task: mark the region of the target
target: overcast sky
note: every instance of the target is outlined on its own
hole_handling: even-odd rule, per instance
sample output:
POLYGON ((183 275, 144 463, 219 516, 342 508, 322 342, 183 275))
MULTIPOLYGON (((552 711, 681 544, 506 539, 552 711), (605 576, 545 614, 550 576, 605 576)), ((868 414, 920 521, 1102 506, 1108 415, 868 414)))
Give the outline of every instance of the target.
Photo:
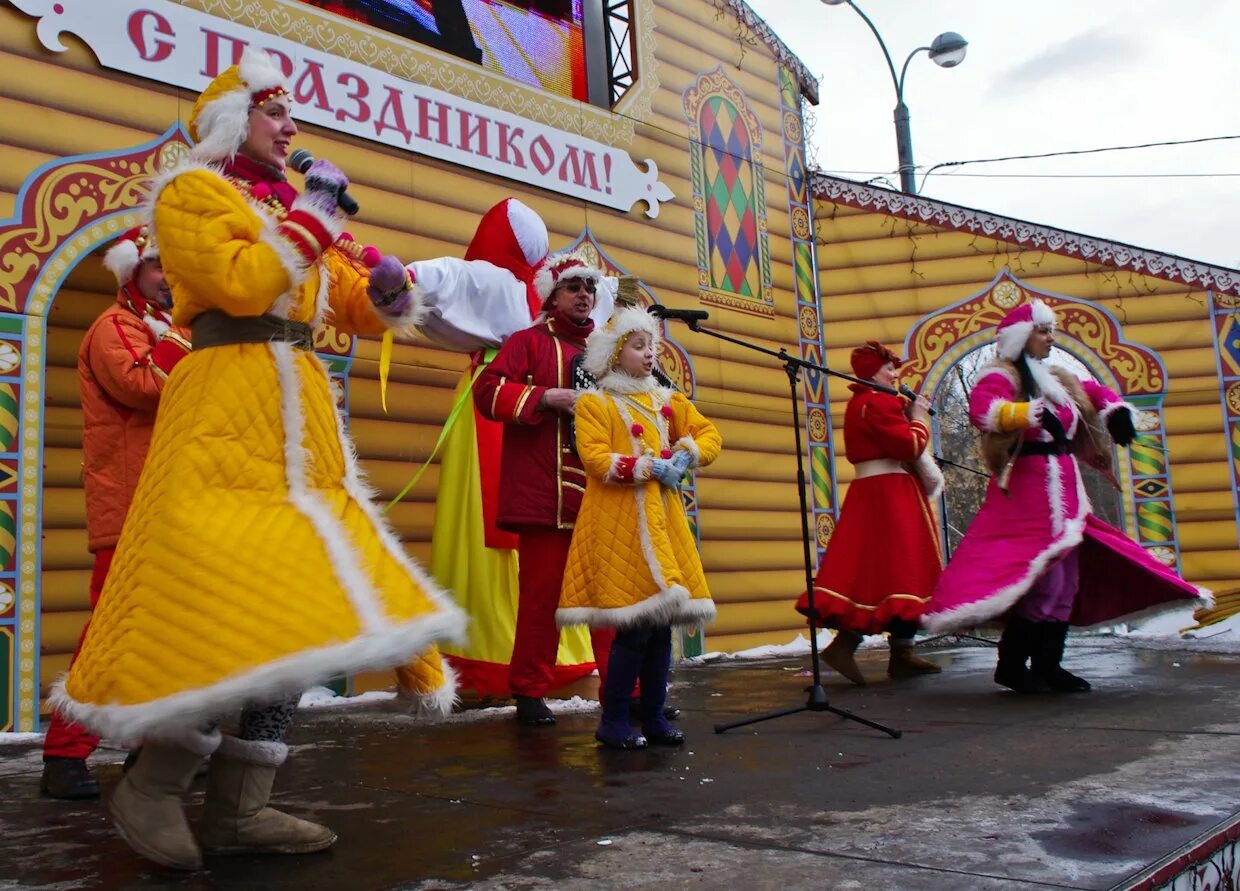
MULTIPOLYGON (((910 64, 904 93, 911 117, 915 163, 922 169, 939 162, 1214 136, 1240 134, 1240 103, 1235 94, 1240 78, 1240 2, 1226 0, 1041 0, 1035 4, 1004 0, 857 0, 884 37, 898 72, 909 52, 944 31, 959 31, 970 43, 966 60, 954 69, 940 69, 922 53, 910 64)), ((1230 267, 1240 267, 1240 230, 1234 215, 1240 200, 1240 139, 1231 141, 1066 158, 964 166, 957 173, 989 176, 931 175, 921 189, 925 196, 1230 267), (1013 178, 996 174, 1138 174, 1136 178, 1013 178), (1234 176, 1154 178, 1151 174, 1230 173, 1234 176)), ((896 93, 880 48, 861 18, 847 6, 827 6, 816 0, 749 0, 750 5, 822 81, 812 148, 822 169, 864 181, 882 175, 899 187, 892 113, 896 93)))

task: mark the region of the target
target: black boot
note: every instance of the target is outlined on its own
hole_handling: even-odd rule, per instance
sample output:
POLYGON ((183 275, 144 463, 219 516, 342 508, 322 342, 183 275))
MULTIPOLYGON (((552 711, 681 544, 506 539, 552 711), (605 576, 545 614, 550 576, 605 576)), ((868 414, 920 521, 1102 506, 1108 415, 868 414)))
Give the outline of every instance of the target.
POLYGON ((1037 634, 1032 655, 1032 674, 1045 683, 1055 692, 1073 693, 1078 692, 1087 692, 1091 690, 1089 682, 1069 672, 1061 666, 1069 625, 1065 622, 1044 622, 1037 625, 1037 634))
POLYGON ((62 800, 87 800, 99 798, 100 794, 98 783, 91 773, 84 759, 50 756, 44 756, 44 767, 39 788, 43 795, 62 800))
POLYGON ((531 726, 550 726, 555 724, 556 720, 554 715, 541 697, 533 697, 516 695, 516 718, 519 723, 531 726))
POLYGON ((998 646, 998 662, 994 675, 994 682, 1022 694, 1051 692, 1050 686, 1032 673, 1026 664, 1033 653, 1038 625, 1014 613, 1009 616, 998 646))
MULTIPOLYGON (((641 721, 641 713, 640 698, 635 697, 630 700, 629 706, 630 712, 630 719, 635 722, 641 721)), ((670 705, 665 705, 663 709, 663 717, 670 721, 678 720, 682 713, 680 708, 670 705)))

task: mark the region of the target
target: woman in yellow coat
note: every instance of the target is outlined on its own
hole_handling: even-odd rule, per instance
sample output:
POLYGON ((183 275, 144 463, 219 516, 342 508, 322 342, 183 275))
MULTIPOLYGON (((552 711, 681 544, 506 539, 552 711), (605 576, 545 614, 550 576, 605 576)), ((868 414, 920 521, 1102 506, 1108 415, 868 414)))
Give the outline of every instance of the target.
POLYGON ((134 850, 166 867, 201 867, 201 849, 216 853, 301 853, 323 849, 336 839, 331 830, 266 807, 276 769, 288 753, 282 739, 301 690, 342 674, 405 664, 440 638, 460 636, 465 618, 404 550, 372 504, 332 396, 324 367, 312 353, 311 327, 330 312, 333 324, 346 332, 374 333, 415 323, 419 304, 400 261, 342 242, 339 203, 348 179, 322 160, 307 170, 306 191, 299 196, 282 175, 295 127, 284 77, 265 54, 248 50, 240 63, 217 76, 194 105, 189 128, 196 144, 186 161, 159 177, 152 188, 153 226, 174 300, 174 323, 192 327, 195 349, 174 371, 166 385, 148 456, 94 622, 78 659, 53 695, 58 710, 105 737, 146 740, 141 756, 108 802, 114 821, 134 850), (179 801, 203 756, 212 755, 199 848, 179 801), (238 734, 222 738, 217 725, 241 711, 238 734))
POLYGON ((576 446, 588 478, 569 553, 557 616, 558 624, 618 628, 609 658, 602 719, 595 739, 612 748, 635 749, 651 744, 681 745, 685 738, 663 715, 671 653, 671 625, 697 625, 714 619, 715 611, 678 487, 686 470, 712 463, 722 447, 719 432, 682 393, 659 386, 653 375, 660 337, 656 321, 640 306, 618 310, 609 324, 589 337, 582 366, 596 378, 596 388, 582 393, 575 408, 576 446), (642 735, 634 734, 629 723, 629 697, 639 677, 642 735))

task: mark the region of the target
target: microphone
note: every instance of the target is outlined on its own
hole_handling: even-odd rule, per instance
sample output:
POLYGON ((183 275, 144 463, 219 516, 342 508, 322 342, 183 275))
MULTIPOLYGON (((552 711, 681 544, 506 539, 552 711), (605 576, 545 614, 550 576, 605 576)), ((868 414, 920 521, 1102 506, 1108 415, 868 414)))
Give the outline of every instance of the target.
POLYGON ((678 320, 688 323, 691 327, 698 322, 709 318, 709 312, 701 310, 682 310, 672 309, 656 303, 647 308, 649 312, 659 318, 666 320, 678 320))
MULTIPOLYGON (((914 402, 916 402, 918 395, 907 386, 908 385, 901 383, 898 388, 900 393, 907 398, 914 402)), ((936 412, 932 407, 929 411, 930 416, 935 416, 936 412)))
MULTIPOLYGON (((291 153, 288 160, 288 165, 298 172, 304 174, 316 160, 308 150, 298 149, 291 153)), ((347 191, 342 189, 337 196, 338 206, 350 216, 357 214, 360 208, 358 203, 347 191)))

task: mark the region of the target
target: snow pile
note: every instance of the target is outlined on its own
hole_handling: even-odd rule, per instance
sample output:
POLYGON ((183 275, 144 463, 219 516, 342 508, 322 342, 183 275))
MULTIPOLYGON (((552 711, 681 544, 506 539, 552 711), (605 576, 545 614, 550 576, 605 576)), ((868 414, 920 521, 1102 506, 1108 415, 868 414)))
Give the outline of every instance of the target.
POLYGON ((343 707, 390 701, 396 699, 397 693, 389 691, 370 691, 351 697, 338 695, 330 689, 324 686, 317 686, 311 688, 302 694, 298 707, 303 709, 343 707))

